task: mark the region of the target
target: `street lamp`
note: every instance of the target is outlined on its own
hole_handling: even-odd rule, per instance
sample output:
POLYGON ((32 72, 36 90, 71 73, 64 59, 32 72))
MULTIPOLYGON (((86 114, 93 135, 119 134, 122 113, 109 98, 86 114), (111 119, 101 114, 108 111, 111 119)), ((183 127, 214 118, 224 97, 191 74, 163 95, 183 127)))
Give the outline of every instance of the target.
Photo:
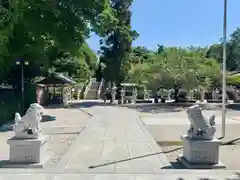
POLYGON ((28 62, 23 59, 18 59, 16 62, 17 65, 20 65, 21 69, 21 106, 22 116, 24 113, 24 65, 28 65, 28 62))
POLYGON ((226 137, 225 136, 226 124, 226 68, 227 50, 227 0, 224 0, 224 12, 223 29, 223 57, 222 74, 222 138, 226 137))

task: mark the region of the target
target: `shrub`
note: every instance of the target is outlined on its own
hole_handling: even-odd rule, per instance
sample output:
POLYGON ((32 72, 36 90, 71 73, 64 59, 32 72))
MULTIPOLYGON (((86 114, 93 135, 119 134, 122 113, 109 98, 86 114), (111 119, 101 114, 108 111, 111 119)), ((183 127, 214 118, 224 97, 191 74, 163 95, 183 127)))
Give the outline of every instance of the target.
POLYGON ((16 112, 20 112, 21 111, 20 98, 18 98, 14 91, 15 90, 6 90, 2 91, 1 89, 0 96, 0 126, 4 124, 11 123, 14 121, 14 117, 16 112))
POLYGON ((240 76, 238 75, 229 75, 227 78, 227 84, 230 85, 236 86, 239 87, 240 85, 240 76))
POLYGON ((179 93, 178 97, 179 95, 179 99, 187 99, 188 92, 184 90, 180 90, 179 93))

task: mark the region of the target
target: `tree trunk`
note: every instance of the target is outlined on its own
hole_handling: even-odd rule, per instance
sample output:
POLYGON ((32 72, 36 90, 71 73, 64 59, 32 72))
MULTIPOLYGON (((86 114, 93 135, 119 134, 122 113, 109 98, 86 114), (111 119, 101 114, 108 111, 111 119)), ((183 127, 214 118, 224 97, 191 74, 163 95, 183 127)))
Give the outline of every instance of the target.
POLYGON ((113 103, 112 93, 111 92, 112 92, 112 88, 115 86, 115 82, 114 81, 110 81, 110 91, 111 89, 110 93, 110 97, 111 95, 110 99, 110 103, 113 103))
POLYGON ((204 89, 200 89, 200 100, 202 103, 205 99, 205 90, 204 89))
POLYGON ((176 103, 179 102, 179 92, 180 88, 179 87, 175 87, 174 90, 174 98, 176 103))

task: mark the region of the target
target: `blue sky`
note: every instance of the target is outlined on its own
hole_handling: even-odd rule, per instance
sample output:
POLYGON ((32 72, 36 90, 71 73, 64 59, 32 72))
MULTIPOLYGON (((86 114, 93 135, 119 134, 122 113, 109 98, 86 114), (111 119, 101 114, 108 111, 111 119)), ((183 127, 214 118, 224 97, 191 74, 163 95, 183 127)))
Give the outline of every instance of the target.
MULTIPOLYGON (((150 49, 156 49, 158 43, 167 46, 204 46, 219 42, 220 38, 222 37, 223 27, 223 0, 135 0, 132 6, 132 27, 139 32, 140 36, 133 44, 135 46, 139 45, 144 46, 150 49)), ((237 27, 240 27, 240 0, 228 0, 228 27, 227 32, 229 36, 237 27)), ((93 35, 88 41, 90 47, 96 51, 99 49, 99 38, 93 35)))

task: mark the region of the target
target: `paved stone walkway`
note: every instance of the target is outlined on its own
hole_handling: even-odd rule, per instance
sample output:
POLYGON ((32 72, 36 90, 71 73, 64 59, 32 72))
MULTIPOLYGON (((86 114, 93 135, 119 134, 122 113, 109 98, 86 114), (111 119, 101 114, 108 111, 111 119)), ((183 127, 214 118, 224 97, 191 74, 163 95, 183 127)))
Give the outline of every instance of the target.
POLYGON ((78 137, 75 143, 72 147, 59 163, 57 168, 70 169, 76 169, 82 172, 120 173, 153 173, 157 172, 163 168, 171 168, 171 166, 165 155, 161 151, 159 147, 138 118, 136 113, 130 110, 124 108, 110 107, 98 107, 98 110, 90 123, 89 123, 78 137))
POLYGON ((233 180, 240 179, 240 176, 234 171, 213 171, 177 170, 171 169, 171 166, 168 160, 147 130, 139 119, 137 113, 126 108, 110 107, 99 106, 90 108, 89 110, 94 116, 87 124, 83 130, 78 136, 66 153, 59 162, 55 168, 33 169, 0 169, 0 180, 22 179, 27 180, 33 179, 38 180, 61 180, 65 179, 78 180, 166 180, 164 179, 173 180, 181 178, 185 180, 204 179, 202 178, 217 179, 222 180, 228 178, 233 180))
POLYGON ((135 173, 137 174, 113 173, 82 173, 76 170, 75 171, 67 170, 55 171, 57 170, 31 170, 27 169, 21 170, 4 170, 0 169, 0 180, 16 180, 14 179, 23 180, 67 180, 65 179, 74 180, 240 180, 240 172, 219 170, 215 171, 207 170, 161 170, 160 172, 153 174, 143 174, 135 173))

